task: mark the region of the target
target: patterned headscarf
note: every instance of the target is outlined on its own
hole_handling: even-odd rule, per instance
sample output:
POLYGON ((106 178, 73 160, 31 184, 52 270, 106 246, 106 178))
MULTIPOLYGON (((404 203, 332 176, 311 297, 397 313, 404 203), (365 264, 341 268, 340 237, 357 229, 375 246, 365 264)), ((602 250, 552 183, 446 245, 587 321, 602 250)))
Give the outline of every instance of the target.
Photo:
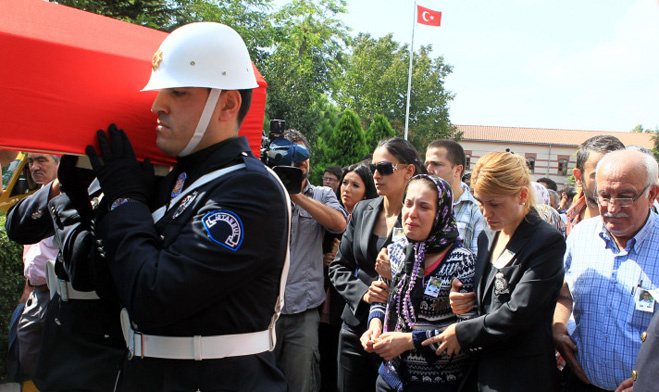
POLYGON ((533 186, 535 193, 535 198, 536 204, 541 204, 550 205, 550 197, 547 188, 546 188, 541 184, 537 182, 531 182, 532 187, 533 186))
POLYGON ((403 239, 405 250, 405 259, 404 268, 402 272, 393 277, 392 284, 391 298, 387 307, 385 323, 387 330, 401 330, 405 324, 410 330, 416 321, 416 316, 413 304, 420 302, 412 300, 422 295, 423 288, 415 290, 417 286, 417 281, 423 278, 425 271, 425 255, 440 253, 457 241, 462 241, 459 234, 453 212, 453 193, 449 184, 439 177, 425 174, 421 174, 411 178, 405 189, 404 200, 406 196, 409 184, 418 179, 426 179, 435 184, 437 191, 437 209, 433 226, 427 239, 423 241, 414 241, 407 238, 403 239), (389 325, 393 320, 397 320, 395 325, 389 325))

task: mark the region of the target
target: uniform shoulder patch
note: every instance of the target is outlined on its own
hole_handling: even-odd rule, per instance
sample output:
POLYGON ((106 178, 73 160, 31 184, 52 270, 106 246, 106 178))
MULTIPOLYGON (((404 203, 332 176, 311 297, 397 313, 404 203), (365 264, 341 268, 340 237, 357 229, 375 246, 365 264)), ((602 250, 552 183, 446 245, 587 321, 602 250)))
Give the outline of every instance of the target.
POLYGON ((202 222, 211 240, 233 251, 237 251, 241 245, 243 240, 243 225, 241 219, 233 212, 225 210, 218 210, 207 213, 202 219, 202 222))

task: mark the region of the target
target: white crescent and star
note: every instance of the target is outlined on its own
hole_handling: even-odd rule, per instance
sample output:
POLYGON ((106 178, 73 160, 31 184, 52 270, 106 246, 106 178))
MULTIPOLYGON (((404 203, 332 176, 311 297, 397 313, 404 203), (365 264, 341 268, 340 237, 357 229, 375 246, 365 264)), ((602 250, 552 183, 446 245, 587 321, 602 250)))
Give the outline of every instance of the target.
POLYGON ((423 11, 422 16, 423 20, 427 22, 432 21, 434 19, 432 15, 427 11, 423 11), (430 17, 429 18, 425 15, 430 15, 430 17))

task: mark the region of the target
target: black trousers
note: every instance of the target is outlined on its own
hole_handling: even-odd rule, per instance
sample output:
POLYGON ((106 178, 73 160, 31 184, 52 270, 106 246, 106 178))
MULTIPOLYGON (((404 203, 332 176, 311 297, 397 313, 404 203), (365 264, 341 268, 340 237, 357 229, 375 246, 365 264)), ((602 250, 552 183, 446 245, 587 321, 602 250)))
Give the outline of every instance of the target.
POLYGON ((614 392, 612 391, 608 391, 597 387, 591 384, 586 384, 581 381, 574 373, 570 371, 567 376, 564 385, 563 392, 614 392))
POLYGON ((378 375, 378 369, 382 359, 376 353, 367 353, 363 348, 359 340, 363 331, 361 332, 352 329, 344 324, 339 334, 338 373, 338 383, 337 387, 340 392, 364 392, 375 391, 376 380, 378 375))

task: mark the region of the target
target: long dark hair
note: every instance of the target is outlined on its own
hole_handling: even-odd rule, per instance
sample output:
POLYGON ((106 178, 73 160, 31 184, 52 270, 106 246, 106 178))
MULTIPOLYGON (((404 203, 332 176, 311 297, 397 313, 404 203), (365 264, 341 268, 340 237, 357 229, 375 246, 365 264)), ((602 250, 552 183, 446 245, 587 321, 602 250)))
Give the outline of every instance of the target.
POLYGON ((339 186, 337 193, 337 197, 343 206, 343 203, 340 196, 341 188, 344 179, 347 174, 351 172, 354 172, 359 175, 364 184, 365 188, 365 192, 362 200, 371 199, 378 197, 377 190, 375 186, 373 178, 373 174, 368 166, 362 163, 358 163, 349 166, 343 170, 343 174, 340 179, 339 186))
POLYGON ((381 140, 378 144, 376 148, 382 147, 386 148, 388 152, 398 159, 402 164, 413 164, 415 168, 414 175, 423 174, 427 174, 427 170, 423 164, 415 147, 408 141, 402 138, 395 137, 392 138, 381 140))

